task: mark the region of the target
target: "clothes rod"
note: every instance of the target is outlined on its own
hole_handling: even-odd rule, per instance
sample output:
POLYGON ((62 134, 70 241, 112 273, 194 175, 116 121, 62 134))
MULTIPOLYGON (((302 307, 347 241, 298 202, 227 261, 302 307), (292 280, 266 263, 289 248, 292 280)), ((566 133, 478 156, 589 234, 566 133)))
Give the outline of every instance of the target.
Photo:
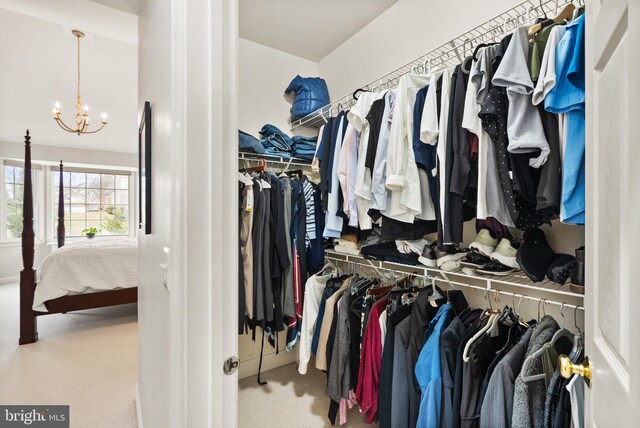
MULTIPOLYGON (((560 2, 556 0, 526 0, 521 3, 462 34, 446 42, 404 65, 369 83, 359 87, 369 91, 384 89, 390 89, 404 75, 417 72, 427 74, 434 71, 459 64, 465 57, 473 53, 474 48, 481 43, 485 43, 500 40, 507 34, 522 25, 532 25, 537 17, 546 16, 554 17, 568 2, 560 2)), ((298 120, 291 123, 291 129, 301 126, 314 126, 325 122, 328 117, 342 109, 349 109, 355 102, 351 93, 344 96, 298 120)), ((579 0, 578 5, 583 6, 585 1, 579 0)))
MULTIPOLYGON (((486 293, 498 293, 507 296, 525 299, 539 303, 543 302, 560 307, 564 307, 572 309, 580 309, 584 311, 584 308, 580 305, 575 305, 545 298, 534 297, 524 294, 506 291, 494 288, 479 286, 450 280, 447 278, 442 278, 429 275, 426 272, 428 268, 420 266, 415 266, 416 271, 422 270, 424 274, 423 276, 430 280, 439 281, 454 288, 454 286, 464 287, 477 290, 486 293)), ((335 262, 348 264, 349 262, 354 266, 354 273, 357 273, 355 267, 358 266, 375 269, 376 271, 383 270, 399 274, 412 274, 412 272, 402 271, 375 265, 369 260, 365 259, 369 264, 368 265, 360 262, 341 259, 325 255, 325 259, 335 262)), ((541 292, 549 292, 549 290, 544 289, 540 289, 541 292)), ((407 269, 411 270, 412 266, 406 265, 407 269)), ((446 277, 446 272, 441 273, 446 277)), ((420 272, 413 272, 414 274, 420 272)))

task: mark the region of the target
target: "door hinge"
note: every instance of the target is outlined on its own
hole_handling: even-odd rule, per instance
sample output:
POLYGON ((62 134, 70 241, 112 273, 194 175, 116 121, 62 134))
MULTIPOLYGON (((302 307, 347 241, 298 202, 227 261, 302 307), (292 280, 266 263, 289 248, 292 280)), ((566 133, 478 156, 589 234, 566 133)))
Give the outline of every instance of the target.
POLYGON ((239 366, 240 362, 238 358, 239 357, 234 356, 233 357, 229 357, 224 363, 223 370, 226 375, 230 375, 234 374, 237 370, 239 366))

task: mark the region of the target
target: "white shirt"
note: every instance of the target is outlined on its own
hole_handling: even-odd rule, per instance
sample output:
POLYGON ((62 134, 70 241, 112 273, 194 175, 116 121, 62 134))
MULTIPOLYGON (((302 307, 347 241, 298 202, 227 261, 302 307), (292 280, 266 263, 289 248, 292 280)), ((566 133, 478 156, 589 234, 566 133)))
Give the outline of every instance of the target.
POLYGON ((388 200, 390 196, 385 184, 386 180, 387 149, 389 138, 389 133, 393 112, 393 106, 396 96, 396 88, 387 92, 385 96, 385 108, 383 115, 374 164, 374 170, 372 171, 371 194, 371 208, 379 210, 382 214, 386 213, 389 204, 388 200))
POLYGON ((412 224, 416 216, 421 216, 423 207, 422 203, 421 184, 413 149, 413 111, 417 91, 428 84, 431 76, 423 75, 405 75, 400 78, 393 114, 393 120, 391 124, 387 154, 387 169, 386 186, 391 192, 390 206, 386 215, 396 220, 412 224))
POLYGON ((311 346, 317 317, 323 293, 327 280, 331 278, 333 274, 329 274, 322 276, 314 275, 309 278, 305 285, 303 312, 299 351, 299 365, 298 370, 300 374, 306 374, 308 364, 311 354, 311 346))
POLYGON ((347 127, 340 152, 338 164, 337 175, 343 195, 343 211, 349 217, 348 225, 354 227, 358 227, 358 208, 356 202, 356 196, 355 192, 357 167, 358 145, 360 138, 360 132, 359 134, 350 122, 347 127))
POLYGON ((360 95, 356 104, 352 107, 347 116, 350 123, 360 134, 360 138, 358 146, 358 155, 355 190, 359 226, 361 230, 368 230, 372 229, 372 221, 368 214, 370 206, 371 194, 371 170, 365 167, 365 163, 368 146, 370 127, 366 118, 374 101, 384 97, 385 92, 365 92, 360 95))

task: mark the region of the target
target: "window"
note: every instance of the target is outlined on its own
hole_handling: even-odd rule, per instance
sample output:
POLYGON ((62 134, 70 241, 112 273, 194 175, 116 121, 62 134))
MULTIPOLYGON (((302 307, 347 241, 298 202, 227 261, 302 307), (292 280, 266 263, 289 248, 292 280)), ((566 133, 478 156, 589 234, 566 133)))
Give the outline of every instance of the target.
POLYGON ((21 167, 4 163, 4 196, 5 238, 9 240, 20 239, 23 226, 22 222, 24 183, 24 169, 21 167))
MULTIPOLYGON (((84 229, 94 227, 98 229, 102 235, 129 235, 129 174, 125 172, 83 170, 72 168, 67 168, 63 175, 65 222, 65 236, 81 236, 84 229)), ((54 221, 53 234, 57 235, 57 229, 59 192, 59 171, 52 171, 54 213, 52 217, 54 221)))
MULTIPOLYGON (((0 218, 3 224, 2 230, 0 233, 0 241, 15 241, 21 238, 23 222, 24 170, 22 162, 8 160, 4 160, 0 172, 0 179, 3 183, 4 191, 0 198, 0 218)), ((34 231, 37 237, 38 212, 38 171, 42 170, 42 165, 32 164, 32 182, 34 231)))

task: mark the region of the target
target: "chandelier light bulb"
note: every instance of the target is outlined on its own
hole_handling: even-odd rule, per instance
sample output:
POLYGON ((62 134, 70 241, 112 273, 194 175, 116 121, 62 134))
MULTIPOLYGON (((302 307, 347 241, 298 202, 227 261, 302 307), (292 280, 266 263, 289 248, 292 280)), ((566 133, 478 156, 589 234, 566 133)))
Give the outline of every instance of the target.
POLYGON ((60 109, 60 103, 56 101, 54 105, 55 109, 58 110, 60 109))
POLYGON ((105 113, 103 112, 101 116, 102 117, 102 121, 105 122, 107 122, 108 117, 107 113, 105 113))
POLYGON ((89 107, 86 103, 83 108, 84 112, 88 112, 89 111, 89 107))

